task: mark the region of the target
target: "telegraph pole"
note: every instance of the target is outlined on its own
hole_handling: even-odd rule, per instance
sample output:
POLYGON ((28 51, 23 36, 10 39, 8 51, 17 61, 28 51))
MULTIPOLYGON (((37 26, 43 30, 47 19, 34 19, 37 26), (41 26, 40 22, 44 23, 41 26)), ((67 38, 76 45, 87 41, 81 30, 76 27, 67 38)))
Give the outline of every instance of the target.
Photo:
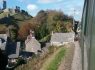
POLYGON ((73 30, 74 28, 75 21, 74 18, 76 10, 74 8, 73 13, 73 30))

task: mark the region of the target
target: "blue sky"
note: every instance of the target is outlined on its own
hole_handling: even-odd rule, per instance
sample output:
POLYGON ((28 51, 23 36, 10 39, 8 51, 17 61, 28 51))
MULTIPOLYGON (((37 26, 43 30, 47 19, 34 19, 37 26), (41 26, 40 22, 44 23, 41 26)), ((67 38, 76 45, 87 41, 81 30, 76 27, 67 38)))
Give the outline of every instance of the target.
MULTIPOLYGON (((59 10, 60 10, 64 12, 66 14, 70 15, 74 15, 74 17, 76 20, 80 20, 81 18, 82 12, 84 1, 85 0, 6 0, 7 2, 7 7, 10 8, 15 8, 15 6, 20 6, 21 8, 22 9, 23 9, 29 12, 29 14, 32 14, 30 15, 35 16, 39 10, 44 10, 51 9, 56 10, 54 9, 59 10), (75 11, 75 16, 74 13, 74 9, 75 11)), ((2 9, 2 0, 0 0, 0 6, 2 9)))

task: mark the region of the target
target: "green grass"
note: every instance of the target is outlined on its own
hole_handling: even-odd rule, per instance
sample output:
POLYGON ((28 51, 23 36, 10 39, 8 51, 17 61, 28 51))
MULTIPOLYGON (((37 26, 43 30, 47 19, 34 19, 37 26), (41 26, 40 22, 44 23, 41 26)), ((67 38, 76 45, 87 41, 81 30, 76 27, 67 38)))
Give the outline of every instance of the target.
POLYGON ((65 49, 63 47, 56 55, 54 59, 52 60, 47 68, 47 70, 57 70, 59 66, 61 61, 64 57, 65 53, 65 49))

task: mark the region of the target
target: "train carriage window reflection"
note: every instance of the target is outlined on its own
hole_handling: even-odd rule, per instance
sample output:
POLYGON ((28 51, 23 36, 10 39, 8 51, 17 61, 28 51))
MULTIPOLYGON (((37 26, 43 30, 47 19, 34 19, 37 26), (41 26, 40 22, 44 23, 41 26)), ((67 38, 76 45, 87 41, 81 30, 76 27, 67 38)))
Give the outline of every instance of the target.
POLYGON ((84 15, 85 17, 84 22, 85 20, 84 25, 84 34, 86 37, 87 27, 87 22, 88 10, 88 6, 86 1, 84 11, 85 12, 84 15))

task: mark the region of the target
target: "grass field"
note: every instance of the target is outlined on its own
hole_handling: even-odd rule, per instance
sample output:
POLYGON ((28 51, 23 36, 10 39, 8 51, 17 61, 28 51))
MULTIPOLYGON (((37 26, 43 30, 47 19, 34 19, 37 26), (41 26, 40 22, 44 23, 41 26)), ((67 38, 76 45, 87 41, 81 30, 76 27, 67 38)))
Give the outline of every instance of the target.
POLYGON ((65 49, 61 49, 55 56, 55 57, 50 63, 47 69, 48 70, 57 70, 59 66, 61 61, 63 58, 65 54, 65 49))
POLYGON ((61 62, 61 61, 64 57, 66 50, 67 49, 63 47, 59 47, 61 48, 57 49, 57 51, 55 51, 53 55, 50 56, 52 57, 47 58, 47 59, 40 70, 57 70, 61 62))

